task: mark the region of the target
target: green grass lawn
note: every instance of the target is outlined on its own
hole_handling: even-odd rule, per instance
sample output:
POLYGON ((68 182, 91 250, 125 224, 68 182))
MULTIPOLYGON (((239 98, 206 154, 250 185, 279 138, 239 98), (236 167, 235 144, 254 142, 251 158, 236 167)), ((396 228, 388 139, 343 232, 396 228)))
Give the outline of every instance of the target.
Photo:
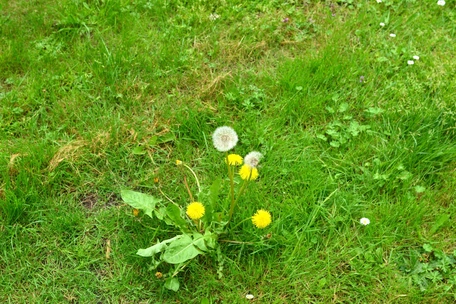
POLYGON ((279 1, 137 0, 0 0, 0 303, 270 303, 454 303, 456 299, 456 60, 456 1, 450 0, 442 7, 436 1, 402 0, 279 1), (161 191, 184 208, 189 200, 176 159, 188 163, 206 186, 226 173, 222 155, 212 145, 211 134, 222 125, 232 126, 240 136, 236 154, 260 151, 264 156, 259 169, 260 175, 239 202, 232 222, 241 223, 220 241, 222 256, 200 255, 179 274, 180 290, 176 293, 163 287, 163 279, 156 278, 151 259, 137 256, 135 252, 176 234, 172 227, 141 214, 134 216, 133 209, 121 200, 121 189, 131 189, 163 198, 161 191), (261 231, 247 220, 260 207, 271 211, 273 223, 261 231), (371 219, 368 226, 359 224, 362 217, 371 219), (250 292, 255 299, 244 298, 250 292))

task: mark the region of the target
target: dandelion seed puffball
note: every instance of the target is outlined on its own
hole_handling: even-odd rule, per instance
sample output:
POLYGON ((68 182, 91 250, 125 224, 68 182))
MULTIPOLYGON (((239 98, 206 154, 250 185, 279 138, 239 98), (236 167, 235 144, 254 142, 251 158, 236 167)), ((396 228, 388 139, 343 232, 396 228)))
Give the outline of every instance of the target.
POLYGON ((365 226, 370 224, 370 220, 367 218, 361 218, 360 220, 360 224, 365 225, 365 226))
POLYGON ((420 58, 420 57, 416 55, 414 56, 413 57, 414 60, 419 60, 420 58))
POLYGON ((393 33, 392 32, 389 36, 393 38, 397 37, 395 36, 397 35, 393 33))
POLYGON ((236 146, 238 139, 237 133, 231 127, 225 126, 223 126, 216 129, 213 134, 213 142, 214 146, 217 150, 221 152, 225 152, 230 150, 236 146))
POLYGON ((381 22, 379 25, 382 27, 386 26, 385 25, 385 23, 381 22))
POLYGON ((246 297, 246 299, 251 300, 254 298, 254 295, 250 294, 248 294, 244 297, 246 297))
POLYGON ((244 163, 248 165, 253 168, 257 167, 258 165, 258 164, 263 156, 260 152, 254 151, 253 151, 249 153, 244 157, 244 163))
POLYGON ((409 65, 413 65, 414 63, 414 61, 412 60, 408 60, 407 63, 409 65))
POLYGON ((447 3, 443 0, 440 0, 436 3, 438 4, 436 5, 443 6, 447 3))

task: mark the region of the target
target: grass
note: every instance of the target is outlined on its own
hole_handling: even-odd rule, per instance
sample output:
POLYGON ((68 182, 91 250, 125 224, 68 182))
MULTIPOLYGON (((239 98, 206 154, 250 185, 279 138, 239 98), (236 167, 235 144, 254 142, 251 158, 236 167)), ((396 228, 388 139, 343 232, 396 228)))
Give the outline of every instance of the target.
POLYGON ((450 0, 445 6, 417 1, 231 1, 217 4, 211 1, 41 0, 0 1, 0 286, 0 300, 5 303, 112 303, 242 303, 249 291, 258 303, 452 303, 456 300, 456 264, 442 265, 455 254, 454 228, 456 172, 455 61, 455 4, 450 0), (225 171, 219 155, 212 146, 210 135, 221 124, 235 127, 241 140, 236 152, 244 155, 254 149, 265 154, 258 181, 250 188, 235 216, 234 222, 250 217, 258 208, 267 208, 273 215, 273 225, 265 231, 256 231, 248 221, 240 225, 230 238, 237 241, 252 241, 255 245, 222 243, 223 261, 205 255, 189 265, 181 277, 181 290, 177 293, 165 289, 150 269, 151 260, 137 256, 135 251, 173 234, 172 228, 142 216, 136 217, 120 197, 120 189, 133 189, 160 196, 155 179, 171 199, 187 204, 187 196, 174 161, 179 158, 192 165, 206 186, 225 171), (372 224, 361 227, 359 218, 368 217, 372 224), (415 55, 420 57, 413 66, 406 63, 415 55), (271 239, 262 240, 265 233, 271 233, 271 239))

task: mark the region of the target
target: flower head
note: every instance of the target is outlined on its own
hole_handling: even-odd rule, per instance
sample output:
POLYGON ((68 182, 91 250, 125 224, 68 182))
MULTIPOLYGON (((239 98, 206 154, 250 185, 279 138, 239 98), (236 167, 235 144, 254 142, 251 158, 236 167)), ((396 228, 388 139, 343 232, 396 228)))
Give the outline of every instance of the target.
POLYGON ((259 162, 263 156, 260 152, 254 151, 249 153, 244 157, 244 163, 248 165, 253 168, 257 167, 259 162))
POLYGON ((360 221, 361 224, 366 226, 367 225, 371 224, 370 223, 370 220, 367 218, 361 218, 360 221))
POLYGON ((254 299, 254 295, 253 295, 249 293, 250 294, 246 294, 245 298, 246 296, 246 299, 250 300, 254 299))
POLYGON ((216 129, 213 134, 213 143, 216 149, 221 152, 225 152, 230 150, 236 146, 238 139, 237 133, 231 127, 225 126, 223 126, 216 129))
POLYGON ((271 224, 272 220, 271 215, 268 211, 261 209, 260 208, 252 217, 252 222, 256 227, 261 229, 266 227, 271 224))
POLYGON ((257 179, 259 175, 258 173, 258 169, 254 167, 249 166, 248 164, 244 164, 239 171, 239 174, 243 180, 255 180, 257 179))
POLYGON ((177 159, 176 161, 176 165, 179 166, 183 164, 183 162, 182 161, 177 159))
POLYGON ((197 220, 201 218, 205 213, 205 208, 203 204, 199 202, 193 202, 187 206, 186 214, 193 220, 197 220))
POLYGON ((415 55, 413 57, 414 60, 418 60, 421 58, 419 56, 415 55))
POLYGON ((384 22, 380 22, 379 26, 380 25, 382 27, 386 26, 385 25, 385 23, 384 22))
POLYGON ((408 60, 407 63, 409 65, 413 65, 414 63, 414 61, 412 60, 408 60))
POLYGON ((230 165, 234 166, 235 165, 241 165, 243 161, 243 157, 237 154, 229 154, 227 157, 226 162, 230 165))
POLYGON ((396 34, 392 33, 390 33, 389 36, 393 38, 397 37, 396 36, 396 34))
POLYGON ((436 3, 438 4, 436 5, 443 6, 447 3, 443 0, 440 0, 436 3))

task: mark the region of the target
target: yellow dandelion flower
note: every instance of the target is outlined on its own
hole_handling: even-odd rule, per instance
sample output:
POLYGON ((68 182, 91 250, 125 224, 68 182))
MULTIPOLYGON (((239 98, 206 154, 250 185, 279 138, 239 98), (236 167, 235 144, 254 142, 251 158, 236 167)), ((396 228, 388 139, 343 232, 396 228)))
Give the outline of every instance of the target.
POLYGON ((257 179, 259 175, 258 173, 258 169, 254 167, 250 167, 249 165, 245 164, 244 164, 239 171, 239 174, 243 180, 255 180, 257 179))
POLYGON ((272 220, 271 215, 268 211, 261 209, 260 208, 252 217, 252 222, 256 227, 261 229, 266 227, 271 224, 272 220))
POLYGON ((133 214, 135 217, 139 216, 140 211, 138 210, 140 209, 133 209, 133 214))
POLYGON ((176 165, 179 166, 183 164, 184 163, 180 160, 176 160, 176 165))
POLYGON ((197 220, 201 218, 205 213, 205 208, 203 204, 199 202, 193 202, 187 206, 186 214, 193 220, 197 220))
POLYGON ((237 154, 229 154, 227 157, 226 162, 230 165, 234 166, 235 165, 241 165, 243 161, 243 157, 237 154))

